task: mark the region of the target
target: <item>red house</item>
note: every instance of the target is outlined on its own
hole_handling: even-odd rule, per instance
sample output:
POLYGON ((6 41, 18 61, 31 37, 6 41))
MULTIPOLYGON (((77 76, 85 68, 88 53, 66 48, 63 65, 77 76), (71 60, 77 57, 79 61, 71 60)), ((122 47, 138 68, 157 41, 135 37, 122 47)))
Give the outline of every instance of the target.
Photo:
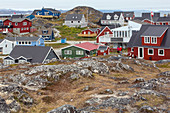
POLYGON ((111 41, 107 39, 110 39, 107 37, 112 37, 113 35, 113 34, 111 30, 113 28, 115 28, 115 26, 104 26, 106 27, 102 27, 101 32, 97 35, 96 39, 96 43, 104 43, 109 42, 111 41))
POLYGON ((140 30, 140 31, 133 34, 131 38, 129 43, 128 44, 128 53, 136 58, 144 59, 149 60, 157 60, 170 59, 170 26, 166 25, 163 26, 159 25, 143 25, 140 30))
POLYGON ((93 37, 97 36, 100 32, 100 28, 93 28, 91 29, 87 29, 83 30, 79 35, 78 33, 78 36, 83 37, 93 37))
POLYGON ((0 32, 1 32, 5 31, 6 33, 11 32, 11 33, 24 34, 30 33, 30 29, 32 25, 32 23, 29 19, 21 18, 17 18, 13 19, 7 19, 3 21, 3 26, 0 27, 0 32), (3 27, 6 26, 8 27, 3 27))
POLYGON ((100 45, 97 51, 97 55, 109 55, 109 48, 110 47, 106 46, 101 45, 101 47, 100 45))

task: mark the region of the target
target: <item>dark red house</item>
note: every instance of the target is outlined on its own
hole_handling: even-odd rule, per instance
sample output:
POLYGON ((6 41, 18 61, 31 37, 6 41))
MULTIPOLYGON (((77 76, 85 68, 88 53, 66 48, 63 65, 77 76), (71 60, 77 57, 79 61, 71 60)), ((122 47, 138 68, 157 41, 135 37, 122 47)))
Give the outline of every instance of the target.
POLYGON ((3 26, 1 26, 0 28, 0 32, 1 32, 5 31, 6 33, 11 32, 11 33, 24 34, 30 33, 30 29, 32 25, 32 23, 29 19, 21 18, 16 18, 14 19, 7 19, 3 21, 3 26), (2 27, 4 26, 8 26, 6 27, 2 27))
POLYGON ((83 30, 79 35, 78 33, 78 36, 83 37, 93 37, 97 36, 100 32, 100 28, 93 28, 91 29, 87 29, 83 30))
POLYGON ((97 54, 100 55, 108 55, 109 53, 109 47, 108 46, 104 46, 103 45, 99 46, 99 48, 97 50, 97 54))
POLYGON ((129 55, 130 55, 137 58, 149 60, 157 60, 170 59, 170 26, 168 25, 163 25, 165 26, 159 25, 143 25, 140 30, 140 31, 133 34, 128 44, 128 51, 129 55))

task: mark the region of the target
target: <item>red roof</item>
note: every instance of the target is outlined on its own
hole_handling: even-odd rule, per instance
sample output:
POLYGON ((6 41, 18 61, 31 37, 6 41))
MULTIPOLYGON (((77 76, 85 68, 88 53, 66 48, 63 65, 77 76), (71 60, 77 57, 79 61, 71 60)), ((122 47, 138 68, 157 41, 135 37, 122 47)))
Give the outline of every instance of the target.
POLYGON ((91 51, 91 50, 98 49, 99 45, 94 44, 87 42, 83 42, 85 43, 76 44, 74 45, 83 49, 85 49, 91 51))

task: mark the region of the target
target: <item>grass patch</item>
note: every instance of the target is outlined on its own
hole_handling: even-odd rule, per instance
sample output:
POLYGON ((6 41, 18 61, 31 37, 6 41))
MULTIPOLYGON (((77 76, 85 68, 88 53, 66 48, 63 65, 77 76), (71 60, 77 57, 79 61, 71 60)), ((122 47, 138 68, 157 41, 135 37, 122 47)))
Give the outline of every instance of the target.
POLYGON ((61 38, 67 38, 67 40, 78 40, 76 41, 83 40, 88 40, 86 41, 90 40, 88 41, 95 40, 95 37, 91 38, 87 38, 79 37, 76 35, 82 32, 81 31, 86 29, 87 28, 73 27, 69 27, 65 25, 63 26, 56 26, 55 28, 59 30, 60 32, 61 38))
POLYGON ((53 44, 45 44, 45 46, 50 46, 54 48, 61 48, 71 45, 67 43, 55 43, 53 44))
POLYGON ((170 68, 170 61, 169 63, 159 64, 156 65, 157 67, 162 68, 170 68))
POLYGON ((155 95, 142 95, 142 97, 143 97, 147 100, 145 101, 140 101, 136 102, 136 106, 141 107, 145 105, 151 106, 152 107, 157 106, 161 104, 163 104, 165 99, 163 97, 159 97, 155 95))

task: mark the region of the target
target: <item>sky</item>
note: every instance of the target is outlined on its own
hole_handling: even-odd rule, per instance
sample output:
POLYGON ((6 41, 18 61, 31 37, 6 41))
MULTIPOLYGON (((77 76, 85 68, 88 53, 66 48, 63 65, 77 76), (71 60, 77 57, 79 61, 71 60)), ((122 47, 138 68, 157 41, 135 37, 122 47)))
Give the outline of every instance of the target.
POLYGON ((54 8, 60 10, 68 10, 73 8, 77 6, 88 6, 92 7, 96 9, 111 10, 142 10, 149 9, 154 10, 165 9, 170 9, 170 0, 0 0, 1 1, 0 8, 1 9, 9 9, 28 10, 39 9, 43 7, 49 7, 54 8))

